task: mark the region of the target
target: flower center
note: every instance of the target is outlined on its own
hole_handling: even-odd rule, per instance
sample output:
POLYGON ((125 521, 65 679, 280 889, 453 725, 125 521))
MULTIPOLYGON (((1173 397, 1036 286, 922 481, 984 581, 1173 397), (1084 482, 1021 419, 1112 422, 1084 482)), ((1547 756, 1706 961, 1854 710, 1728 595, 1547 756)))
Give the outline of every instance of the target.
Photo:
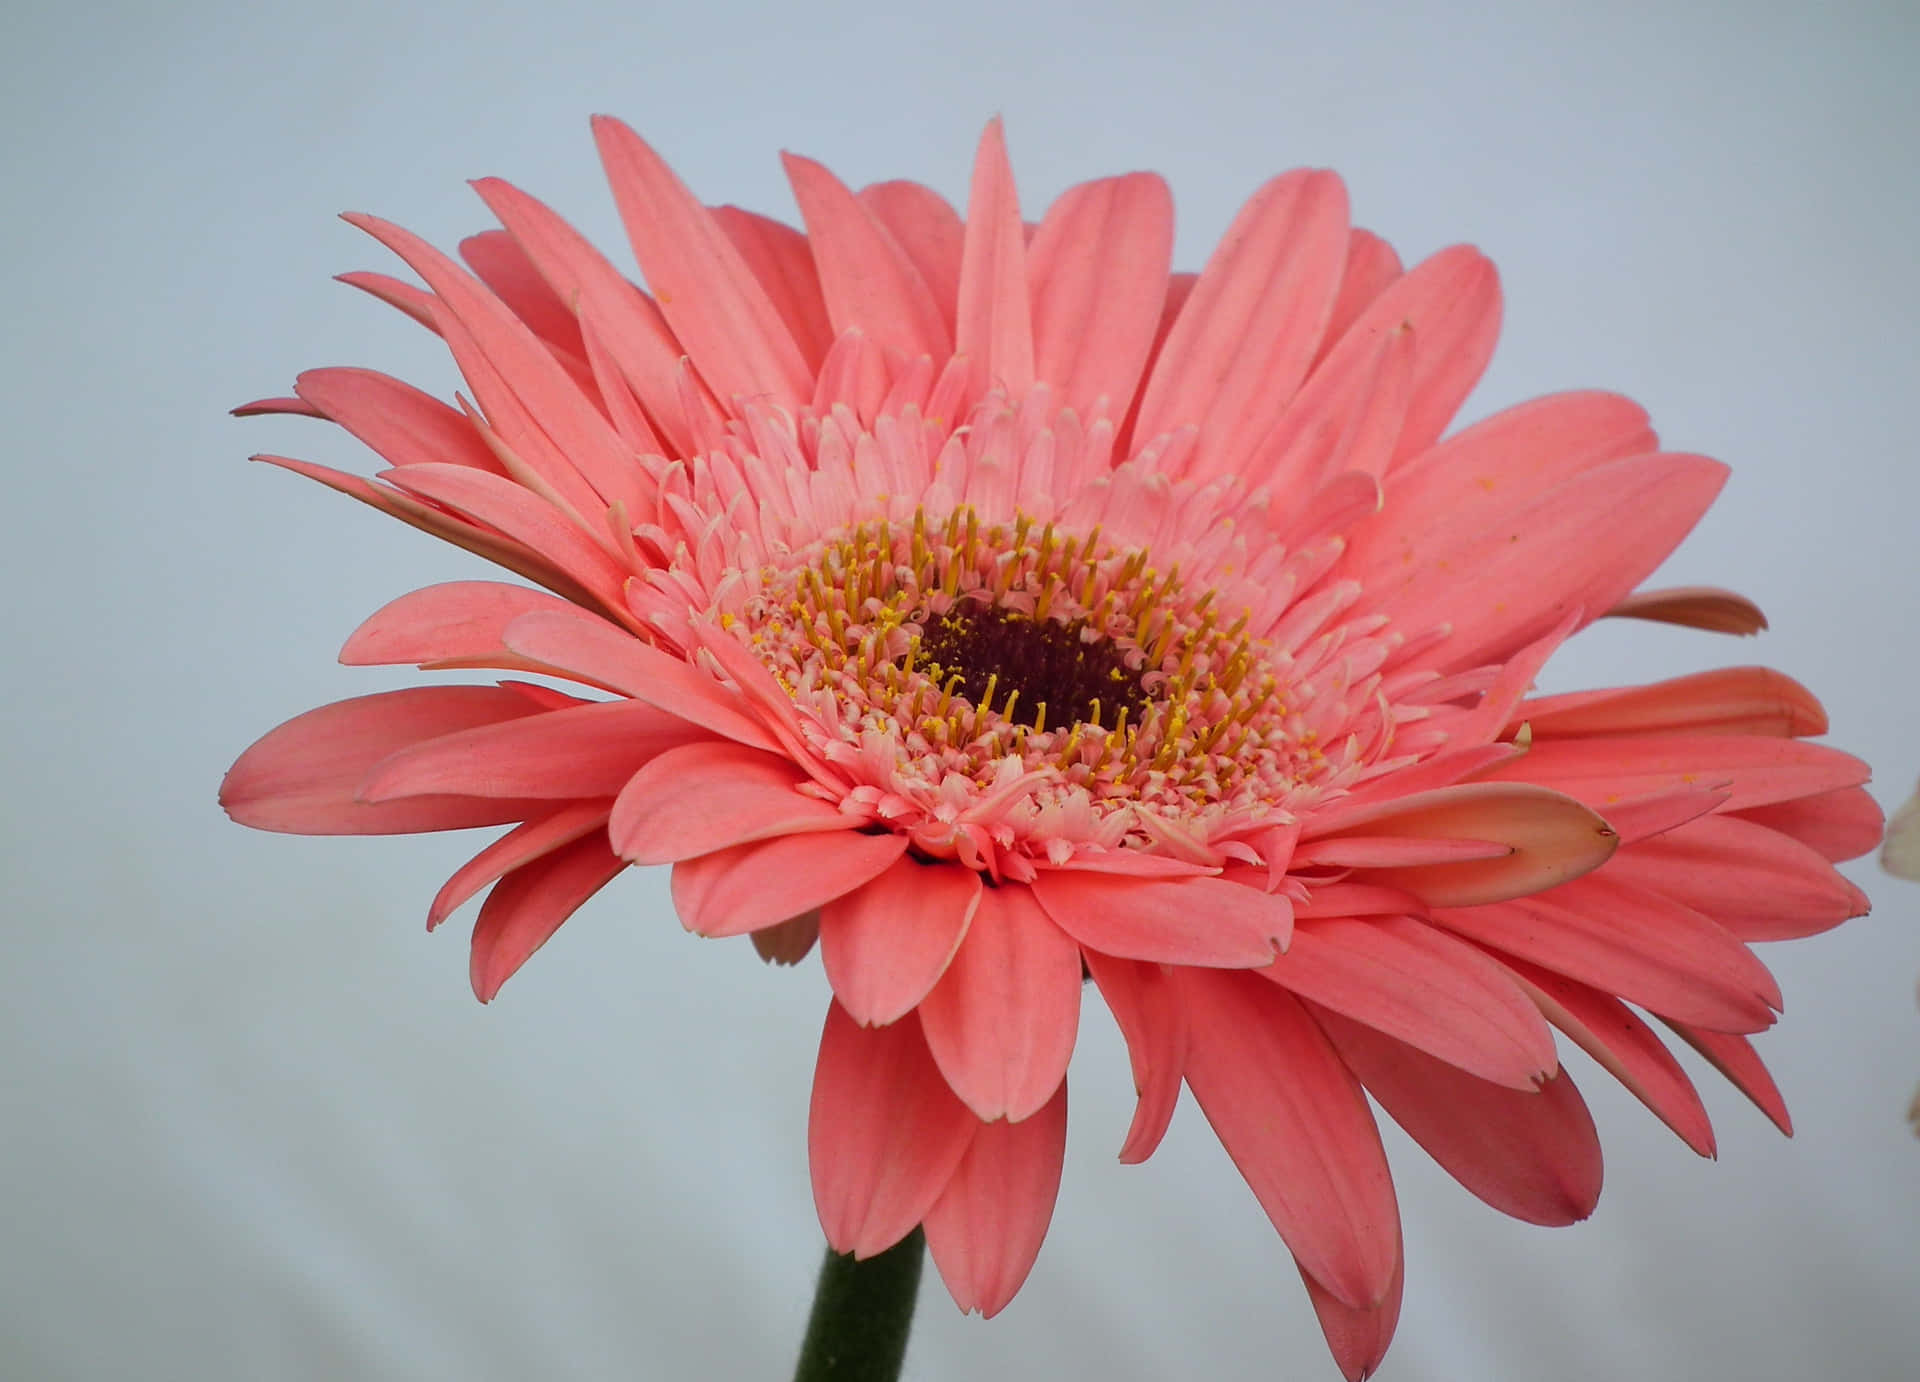
POLYGON ((962 601, 943 614, 927 617, 918 640, 918 656, 932 679, 958 678, 957 692, 978 706, 991 706, 999 697, 1003 716, 1013 720, 1021 707, 1039 728, 1048 714, 1065 723, 1116 723, 1116 715, 1138 720, 1148 700, 1140 672, 1128 666, 1122 646, 1084 618, 1038 620, 1014 610, 962 601))

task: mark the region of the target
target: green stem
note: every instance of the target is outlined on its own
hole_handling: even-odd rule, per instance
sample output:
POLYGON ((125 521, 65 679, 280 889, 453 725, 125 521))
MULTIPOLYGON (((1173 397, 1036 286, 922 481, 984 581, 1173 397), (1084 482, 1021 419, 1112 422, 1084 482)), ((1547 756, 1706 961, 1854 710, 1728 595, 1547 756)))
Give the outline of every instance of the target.
POLYGON ((905 1355, 924 1256, 924 1234, 918 1227, 887 1251, 861 1262, 828 1249, 819 1274, 814 1303, 795 1375, 795 1382, 896 1382, 905 1355))

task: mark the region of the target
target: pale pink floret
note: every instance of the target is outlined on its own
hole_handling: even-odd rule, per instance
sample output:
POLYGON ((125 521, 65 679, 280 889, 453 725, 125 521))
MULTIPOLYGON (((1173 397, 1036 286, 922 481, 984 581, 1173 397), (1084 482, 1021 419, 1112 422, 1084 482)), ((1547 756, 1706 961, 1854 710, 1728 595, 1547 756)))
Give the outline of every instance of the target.
POLYGON ((500 180, 474 184, 504 226, 461 245, 471 273, 394 225, 351 216, 425 280, 346 276, 442 335, 471 390, 454 407, 365 369, 312 370, 284 397, 240 409, 333 419, 391 463, 375 481, 270 457, 546 587, 460 581, 401 596, 349 638, 343 662, 499 669, 578 684, 586 700, 527 680, 385 693, 315 710, 266 735, 229 772, 222 801, 244 824, 317 834, 515 825, 441 889, 430 925, 487 889, 473 938, 472 985, 486 1000, 577 907, 630 863, 669 863, 684 924, 792 964, 818 941, 832 988, 808 1137, 820 1221, 837 1250, 875 1254, 919 1224, 960 1307, 994 1314, 1019 1290, 1043 1240, 1061 1173, 1068 1067, 1088 977, 1122 1027, 1140 1097, 1121 1158, 1150 1156, 1186 1083, 1297 1259, 1342 1371, 1366 1376, 1391 1341, 1404 1275, 1393 1187, 1364 1089, 1474 1195, 1542 1225, 1583 1219, 1600 1191, 1599 1142, 1553 1032, 1587 1050, 1701 1154, 1714 1148, 1701 1100, 1634 1003, 1699 1050, 1785 1129, 1786 1109, 1746 1038, 1772 1024, 1782 997, 1747 943, 1817 933, 1867 908, 1833 866, 1879 838, 1864 763, 1804 739, 1827 728, 1817 700, 1778 672, 1741 667, 1640 687, 1530 698, 1535 674, 1565 639, 1607 612, 1745 634, 1765 625, 1753 605, 1723 590, 1636 591, 1714 500, 1727 471, 1707 458, 1662 452, 1637 405, 1598 391, 1543 397, 1441 438, 1491 355, 1501 307, 1493 266, 1464 246, 1404 269, 1386 242, 1349 224, 1346 190, 1331 172, 1289 172, 1255 192, 1199 275, 1171 273, 1172 199, 1151 173, 1085 183, 1024 225, 998 122, 982 138, 964 219, 928 188, 896 181, 853 192, 812 160, 786 159, 805 232, 735 208, 705 208, 631 130, 602 118, 594 130, 647 290, 635 286, 548 208, 500 180))

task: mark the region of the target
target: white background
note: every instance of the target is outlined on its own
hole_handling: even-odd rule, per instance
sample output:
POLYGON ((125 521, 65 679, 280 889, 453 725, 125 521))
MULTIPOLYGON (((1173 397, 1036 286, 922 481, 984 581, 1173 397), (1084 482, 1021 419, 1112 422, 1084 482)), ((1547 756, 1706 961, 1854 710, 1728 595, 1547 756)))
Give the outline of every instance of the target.
MULTIPOLYGON (((1357 216, 1413 257, 1470 238, 1501 264, 1509 307, 1503 345, 1469 415, 1567 385, 1613 386, 1647 403, 1669 444, 1731 461, 1729 490, 1662 579, 1727 583, 1755 595, 1775 625, 1757 644, 1642 626, 1594 630, 1549 669, 1553 690, 1762 659, 1810 682, 1892 806, 1915 775, 1916 375, 1920 22, 1912 5, 1402 6, 1170 4, 744 5, 15 4, 0 19, 0 423, 4 423, 4 732, 0 734, 0 1375, 21 1379, 780 1378, 791 1364, 820 1244, 804 1164, 804 1108, 825 983, 680 931, 658 872, 630 874, 572 922, 490 1009, 469 996, 462 923, 425 935, 426 901, 475 840, 289 840, 231 827, 213 803, 220 772, 255 735, 308 706, 406 680, 332 665, 336 646, 365 613, 406 588, 480 572, 468 557, 243 456, 272 449, 371 470, 353 444, 303 420, 232 421, 223 411, 317 365, 368 364, 446 391, 452 372, 426 334, 326 276, 393 263, 332 213, 374 210, 447 245, 488 222, 465 177, 507 175, 618 246, 585 116, 618 112, 656 143, 702 196, 792 216, 775 150, 818 156, 852 182, 912 175, 959 199, 981 122, 1002 111, 1030 214, 1071 181, 1145 166, 1170 176, 1180 211, 1178 261, 1196 268, 1242 196, 1286 165, 1331 164, 1347 175, 1357 216)), ((1407 1227, 1410 1288, 1387 1379, 1903 1378, 1920 1355, 1920 1152, 1901 1115, 1920 1069, 1918 889, 1864 864, 1850 870, 1879 903, 1871 919, 1769 953, 1787 993, 1787 1019, 1763 1044, 1800 1124, 1792 1142, 1714 1082, 1721 1160, 1703 1163, 1577 1058, 1608 1144, 1608 1187, 1594 1221, 1560 1232, 1513 1225, 1468 1197, 1390 1131, 1407 1227)), ((1113 1024, 1088 1005, 1061 1207, 1026 1291, 994 1322, 961 1318, 930 1279, 908 1368, 914 1378, 1332 1378, 1288 1256, 1189 1102, 1147 1167, 1115 1164, 1130 1092, 1113 1024)))

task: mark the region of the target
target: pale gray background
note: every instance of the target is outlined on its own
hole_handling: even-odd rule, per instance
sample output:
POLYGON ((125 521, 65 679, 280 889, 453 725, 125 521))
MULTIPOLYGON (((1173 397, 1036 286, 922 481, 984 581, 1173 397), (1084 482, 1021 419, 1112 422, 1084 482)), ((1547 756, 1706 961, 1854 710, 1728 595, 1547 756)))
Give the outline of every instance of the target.
MULTIPOLYGON (((792 215, 774 152, 804 150, 854 182, 910 174, 959 197, 982 120, 1003 111, 1028 209, 1077 179, 1147 166, 1175 184, 1181 262, 1196 267, 1244 194, 1277 169, 1311 161, 1343 170, 1359 217, 1413 256, 1471 237, 1503 268, 1508 330, 1472 415, 1560 386, 1611 385, 1646 402, 1668 441, 1735 464, 1727 495, 1665 574, 1749 590, 1776 626, 1756 644, 1635 626, 1586 635, 1550 671, 1556 689, 1763 659, 1811 682, 1832 709, 1836 741, 1873 759, 1889 806, 1920 771, 1915 685, 1916 96, 1920 33, 1912 4, 1615 7, 1152 4, 751 5, 14 4, 0 17, 0 418, 5 422, 4 949, 0 962, 0 1376, 25 1379, 779 1378, 800 1331, 819 1242, 803 1164, 806 1096, 825 983, 680 932, 658 872, 633 874, 578 917, 489 1010, 467 993, 464 924, 424 935, 425 903, 473 840, 309 841, 242 832, 213 805, 220 771, 260 731, 310 705, 406 680, 332 665, 338 641, 389 596, 478 569, 467 557, 243 456, 276 449, 364 468, 371 460, 318 424, 223 416, 311 365, 370 364, 443 390, 453 375, 426 334, 326 276, 393 263, 332 213, 375 210, 446 244, 487 223, 464 178, 508 175, 616 244, 585 121, 607 109, 648 134, 703 196, 792 215)), ((1390 1132, 1407 1224, 1410 1290, 1387 1379, 1903 1378, 1920 1352, 1920 1151, 1900 1117, 1920 1067, 1920 891, 1861 866, 1878 912, 1825 938, 1772 951, 1789 1016, 1764 1044, 1801 1126, 1789 1143, 1722 1085, 1707 1083, 1722 1159, 1703 1163, 1576 1057, 1608 1142, 1608 1188, 1593 1222, 1562 1232, 1516 1226, 1477 1204, 1390 1132)), ((1116 1166, 1129 1089, 1112 1022, 1089 1005, 1060 1211, 1032 1281, 999 1320, 963 1320, 930 1282, 909 1369, 915 1378, 1332 1378, 1288 1257, 1190 1103, 1148 1167, 1116 1166)))

